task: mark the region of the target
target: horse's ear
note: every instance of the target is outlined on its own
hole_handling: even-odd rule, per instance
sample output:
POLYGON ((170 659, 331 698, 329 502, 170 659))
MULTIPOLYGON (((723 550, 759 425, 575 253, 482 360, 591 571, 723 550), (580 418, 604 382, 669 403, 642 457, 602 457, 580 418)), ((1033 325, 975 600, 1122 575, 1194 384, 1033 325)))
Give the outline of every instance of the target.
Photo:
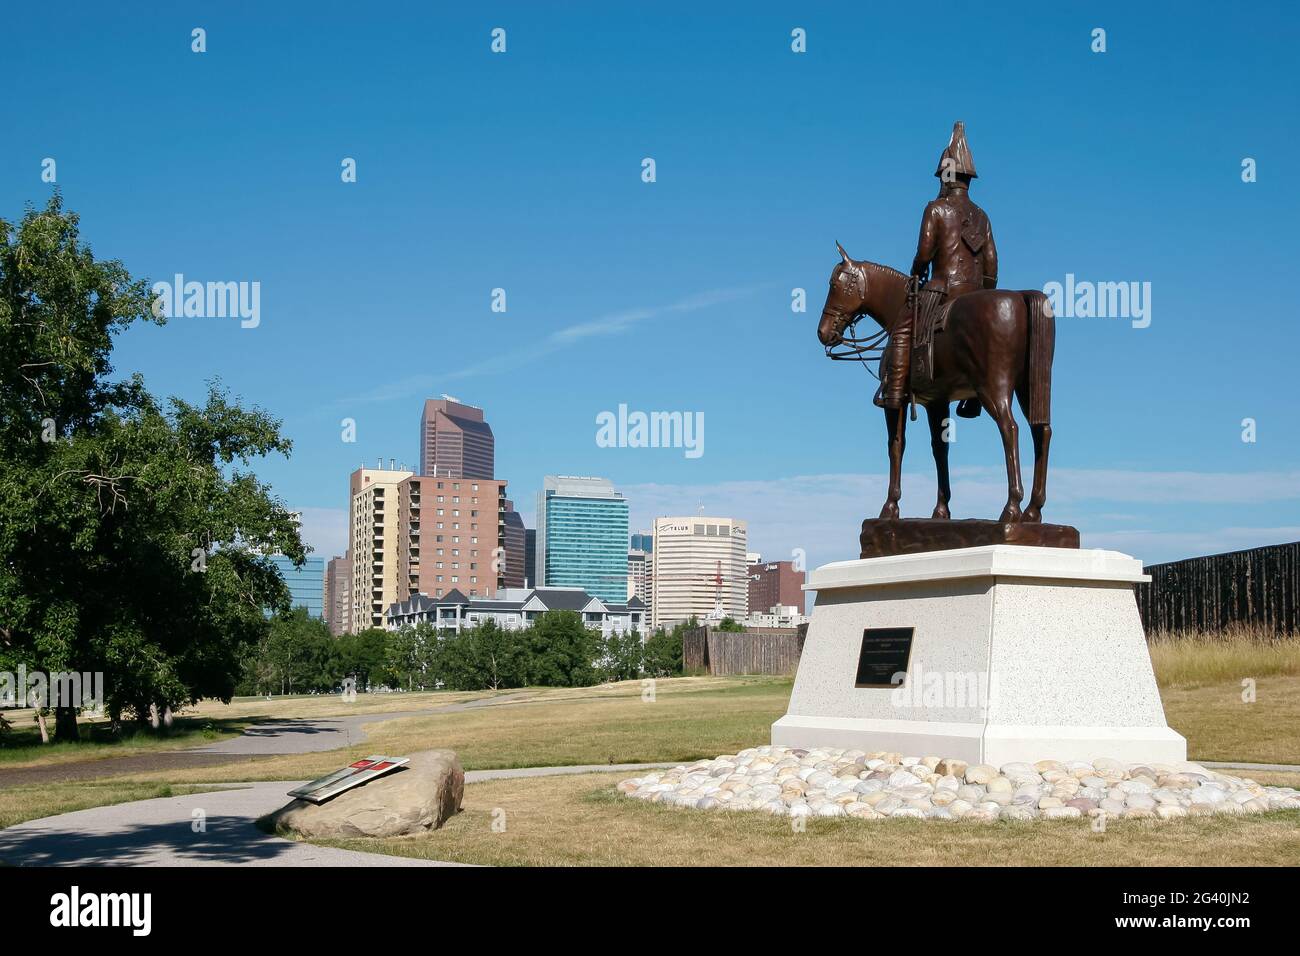
POLYGON ((836 240, 836 245, 837 249, 841 255, 844 262, 847 264, 852 262, 851 258, 844 249, 840 243, 836 240))

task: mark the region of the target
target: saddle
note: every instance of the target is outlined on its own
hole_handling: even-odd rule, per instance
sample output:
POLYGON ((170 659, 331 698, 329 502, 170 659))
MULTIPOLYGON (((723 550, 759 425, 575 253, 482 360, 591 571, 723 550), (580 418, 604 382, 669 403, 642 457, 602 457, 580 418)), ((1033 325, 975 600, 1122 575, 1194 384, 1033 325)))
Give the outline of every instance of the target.
MULTIPOLYGON (((935 335, 945 330, 953 300, 943 291, 914 287, 909 296, 909 307, 915 305, 912 344, 909 357, 910 361, 909 382, 911 393, 927 389, 933 384, 934 363, 933 358, 933 343, 935 335)), ((957 416, 964 418, 977 418, 981 412, 978 399, 965 399, 958 403, 957 416)))
POLYGON ((908 306, 913 309, 914 319, 910 360, 910 387, 913 392, 926 390, 933 382, 933 337, 945 329, 952 301, 943 291, 916 288, 910 293, 908 306))

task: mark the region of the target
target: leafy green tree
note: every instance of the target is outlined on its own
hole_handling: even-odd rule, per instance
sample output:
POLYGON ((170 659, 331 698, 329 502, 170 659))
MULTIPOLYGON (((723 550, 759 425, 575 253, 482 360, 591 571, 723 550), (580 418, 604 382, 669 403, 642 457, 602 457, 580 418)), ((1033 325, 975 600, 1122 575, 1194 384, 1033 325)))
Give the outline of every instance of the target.
POLYGON ((601 679, 608 681, 619 681, 635 679, 641 675, 644 659, 644 646, 640 634, 634 629, 625 633, 613 632, 603 642, 603 652, 600 665, 601 679))
POLYGON ((479 690, 521 686, 526 682, 527 646, 521 633, 504 630, 489 620, 463 630, 458 634, 450 633, 441 639, 438 660, 438 672, 449 688, 459 690, 479 690))
POLYGON ((578 612, 554 610, 545 612, 524 632, 528 655, 528 683, 544 686, 589 686, 597 683, 600 678, 596 665, 602 653, 600 633, 587 627, 578 612))
POLYGON ((339 686, 342 676, 334 640, 324 622, 309 616, 305 608, 295 606, 290 613, 272 619, 269 634, 259 647, 258 663, 267 689, 272 693, 289 694, 311 692, 327 692, 339 686))
MULTIPOLYGON (((97 260, 79 237, 79 222, 55 195, 43 210, 29 209, 16 227, 0 219, 0 380, 0 666, 45 671, 104 672, 107 708, 115 721, 125 712, 147 721, 150 706, 177 708, 205 697, 229 700, 248 650, 268 632, 264 609, 287 610, 289 592, 266 554, 278 551, 300 561, 306 553, 291 514, 246 467, 256 458, 291 451, 277 421, 259 410, 244 410, 213 385, 204 404, 196 406, 175 398, 161 404, 148 394, 140 377, 110 381, 112 337, 137 321, 157 322, 147 281, 134 280, 119 261, 97 260)), ((56 709, 56 739, 76 740, 76 706, 56 709)))
POLYGON ((667 632, 661 626, 648 640, 645 645, 643 670, 645 674, 652 677, 665 677, 680 676, 683 672, 683 636, 685 631, 699 626, 696 618, 692 617, 688 622, 680 623, 667 632))
POLYGON ((421 622, 392 632, 388 632, 382 678, 389 686, 404 688, 409 691, 434 688, 438 682, 437 661, 439 634, 430 622, 421 622))
POLYGON ((745 632, 745 627, 734 619, 729 616, 724 618, 719 623, 716 629, 722 632, 745 632))
POLYGON ((419 639, 414 625, 408 625, 388 634, 385 650, 385 656, 381 672, 382 678, 388 686, 408 690, 414 690, 419 672, 418 653, 419 639))
POLYGON ((358 690, 368 690, 373 682, 383 681, 388 651, 389 632, 381 628, 371 627, 354 634, 343 635, 336 640, 339 656, 340 677, 355 675, 358 690))
POLYGON ((525 649, 518 633, 503 629, 490 619, 477 625, 471 632, 473 650, 484 680, 485 688, 492 689, 523 686, 526 682, 525 649))

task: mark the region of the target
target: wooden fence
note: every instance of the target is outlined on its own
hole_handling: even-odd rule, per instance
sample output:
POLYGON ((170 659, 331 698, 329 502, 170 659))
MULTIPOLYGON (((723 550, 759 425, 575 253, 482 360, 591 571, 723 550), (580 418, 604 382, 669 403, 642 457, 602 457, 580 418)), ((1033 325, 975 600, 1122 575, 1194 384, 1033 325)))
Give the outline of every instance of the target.
POLYGON ((1135 586, 1138 605, 1147 632, 1192 629, 1214 632, 1236 625, 1256 627, 1277 633, 1300 631, 1300 541, 1150 566, 1145 569, 1153 581, 1135 586))
POLYGON ((752 628, 742 632, 721 631, 707 627, 700 627, 683 632, 683 665, 686 673, 706 672, 714 676, 748 675, 755 674, 793 675, 797 668, 807 630, 806 623, 796 628, 752 628))

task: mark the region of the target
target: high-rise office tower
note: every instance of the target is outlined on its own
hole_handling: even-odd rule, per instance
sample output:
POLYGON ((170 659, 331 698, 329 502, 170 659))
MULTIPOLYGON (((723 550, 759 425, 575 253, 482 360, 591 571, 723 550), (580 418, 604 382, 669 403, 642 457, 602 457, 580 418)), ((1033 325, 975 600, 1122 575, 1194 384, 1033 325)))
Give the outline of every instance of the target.
POLYGON ((291 607, 304 607, 312 618, 321 619, 324 609, 323 592, 325 567, 323 558, 319 557, 307 556, 302 567, 295 566, 290 558, 281 554, 272 554, 269 558, 277 567, 289 590, 291 607))
MULTIPOLYGON (((399 536, 396 600, 406 600, 418 592, 439 599, 456 590, 467 597, 495 597, 499 589, 510 586, 507 517, 506 481, 408 474, 399 484, 396 493, 399 536)), ((523 575, 522 553, 517 558, 520 580, 523 575)))
POLYGON ((526 547, 526 530, 522 516, 514 510, 513 502, 506 498, 504 502, 504 509, 501 514, 503 522, 503 542, 505 562, 502 570, 506 588, 523 588, 527 574, 526 547))
POLYGON ((701 623, 724 615, 739 620, 748 614, 747 526, 744 521, 722 517, 687 516, 656 518, 654 528, 652 598, 653 617, 652 626, 670 628, 695 616, 701 623))
POLYGON ((652 602, 652 573, 651 568, 652 554, 648 554, 646 550, 634 549, 628 549, 628 571, 627 594, 629 600, 633 597, 640 599, 647 609, 646 622, 652 618, 649 609, 652 602))
POLYGON ((326 567, 324 593, 325 619, 333 636, 339 636, 350 632, 351 610, 351 584, 352 566, 350 554, 346 550, 344 556, 331 558, 326 567))
POLYGON ((390 468, 358 468, 350 477, 349 548, 352 560, 350 625, 354 632, 383 625, 383 614, 388 605, 398 600, 399 551, 402 546, 398 509, 398 491, 400 483, 413 474, 390 459, 390 468))
POLYGON ((536 544, 537 534, 536 529, 525 529, 525 573, 526 585, 531 587, 538 585, 536 566, 536 544))
POLYGON ((804 573, 796 569, 793 561, 761 562, 760 555, 751 555, 748 568, 749 578, 749 611, 757 613, 767 613, 775 607, 795 607, 800 615, 804 613, 805 601, 803 590, 804 573))
POLYGON ((608 479, 586 477, 546 476, 537 503, 536 569, 539 587, 580 587, 604 601, 624 603, 627 599, 628 551, 628 503, 608 479))
POLYGON ((481 408, 460 403, 448 395, 442 398, 425 400, 420 422, 420 445, 419 474, 423 476, 494 479, 495 443, 494 436, 481 408))

